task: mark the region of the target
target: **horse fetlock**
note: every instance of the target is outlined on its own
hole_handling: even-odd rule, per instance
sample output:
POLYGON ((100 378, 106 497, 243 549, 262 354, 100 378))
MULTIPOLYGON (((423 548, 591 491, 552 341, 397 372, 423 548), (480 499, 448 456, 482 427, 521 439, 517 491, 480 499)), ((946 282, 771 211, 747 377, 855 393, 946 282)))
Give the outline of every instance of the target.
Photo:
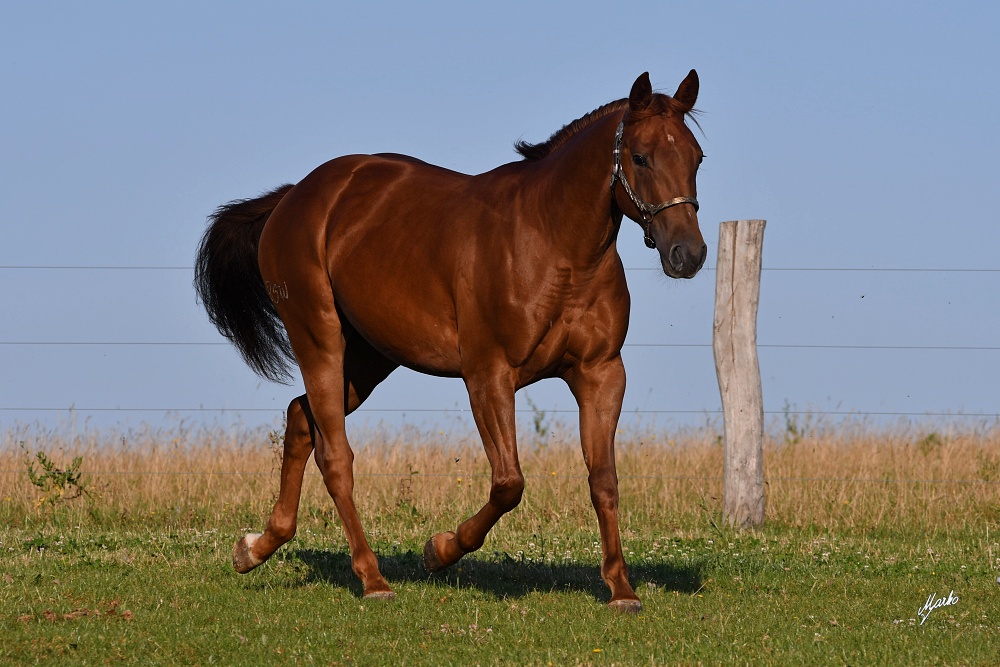
POLYGON ((463 531, 461 526, 456 534, 455 541, 459 550, 462 555, 470 553, 478 550, 484 545, 486 533, 477 534, 472 531, 463 531))
POLYGON ((249 533, 235 543, 233 557, 233 567, 239 573, 243 574, 251 571, 266 560, 266 558, 260 558, 253 555, 253 547, 255 543, 262 535, 259 533, 249 533))
POLYGON ((612 558, 606 558, 601 568, 601 577, 611 589, 613 594, 620 592, 626 597, 634 597, 634 592, 629 582, 629 576, 627 567, 623 561, 612 558))
POLYGON ((281 546, 295 537, 297 526, 297 522, 294 518, 290 521, 284 520, 276 520, 272 517, 268 522, 266 530, 281 546))

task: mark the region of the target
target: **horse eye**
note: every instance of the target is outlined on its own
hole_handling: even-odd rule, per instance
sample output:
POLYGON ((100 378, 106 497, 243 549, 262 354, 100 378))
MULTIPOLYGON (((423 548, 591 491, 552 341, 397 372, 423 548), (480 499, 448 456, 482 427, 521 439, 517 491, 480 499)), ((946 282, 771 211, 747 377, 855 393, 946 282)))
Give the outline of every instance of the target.
POLYGON ((647 162, 645 157, 639 154, 633 154, 632 157, 633 163, 637 166, 643 167, 647 166, 647 162))

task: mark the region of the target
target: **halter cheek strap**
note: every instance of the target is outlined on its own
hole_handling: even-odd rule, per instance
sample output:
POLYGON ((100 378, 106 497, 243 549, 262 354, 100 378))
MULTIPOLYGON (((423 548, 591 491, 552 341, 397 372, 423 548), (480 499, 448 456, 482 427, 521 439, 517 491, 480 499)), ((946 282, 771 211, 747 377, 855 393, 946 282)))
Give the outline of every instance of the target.
POLYGON ((613 168, 610 186, 613 199, 616 182, 621 182, 623 188, 633 204, 641 215, 644 232, 644 243, 649 249, 654 249, 656 244, 650 233, 650 226, 656 214, 665 209, 682 204, 690 204, 694 206, 696 213, 699 209, 699 203, 695 197, 676 197, 656 205, 645 202, 638 198, 629 183, 622 168, 621 155, 623 141, 624 119, 617 128, 613 155, 613 168))

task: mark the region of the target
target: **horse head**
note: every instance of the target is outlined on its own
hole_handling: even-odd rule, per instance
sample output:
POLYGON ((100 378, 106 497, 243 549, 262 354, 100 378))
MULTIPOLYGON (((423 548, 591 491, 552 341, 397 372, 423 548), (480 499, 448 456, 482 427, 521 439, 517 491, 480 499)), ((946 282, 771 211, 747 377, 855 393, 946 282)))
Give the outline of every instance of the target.
POLYGON ((662 267, 666 275, 676 278, 692 278, 706 261, 707 249, 698 224, 696 191, 696 174, 704 155, 694 135, 685 123, 685 118, 692 110, 697 99, 699 84, 697 73, 692 69, 672 97, 653 93, 648 73, 641 74, 632 86, 626 110, 616 136, 614 173, 612 179, 613 199, 623 213, 643 226, 647 246, 658 249, 662 267), (615 190, 615 183, 620 181, 622 188, 615 190))

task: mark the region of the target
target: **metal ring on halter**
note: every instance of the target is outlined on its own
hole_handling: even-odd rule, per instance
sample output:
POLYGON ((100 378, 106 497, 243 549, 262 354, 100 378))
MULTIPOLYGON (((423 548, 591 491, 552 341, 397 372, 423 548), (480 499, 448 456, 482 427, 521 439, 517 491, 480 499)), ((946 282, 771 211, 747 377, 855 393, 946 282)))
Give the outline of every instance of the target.
POLYGON ((622 169, 621 152, 623 141, 624 118, 617 128, 613 156, 613 168, 610 186, 613 200, 616 182, 620 181, 625 191, 633 204, 642 217, 642 224, 644 231, 644 244, 651 249, 656 248, 656 244, 650 233, 650 226, 656 214, 665 209, 682 204, 690 204, 694 206, 696 213, 700 207, 696 197, 677 197, 656 205, 650 204, 639 199, 632 189, 622 169))

